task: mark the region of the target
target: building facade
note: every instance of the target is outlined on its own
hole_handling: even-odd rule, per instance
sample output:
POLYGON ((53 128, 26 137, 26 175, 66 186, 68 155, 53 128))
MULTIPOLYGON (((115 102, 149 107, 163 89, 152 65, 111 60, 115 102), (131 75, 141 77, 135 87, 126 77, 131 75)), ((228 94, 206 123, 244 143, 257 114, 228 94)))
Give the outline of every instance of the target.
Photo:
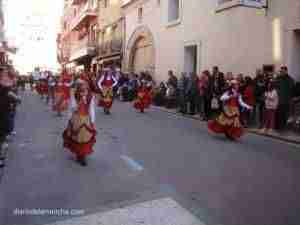
POLYGON ((99 48, 98 55, 96 63, 102 68, 108 66, 121 67, 122 58, 123 54, 123 44, 125 25, 121 12, 122 0, 101 0, 99 3, 99 8, 98 19, 99 29, 98 38, 99 48))
POLYGON ((73 69, 81 69, 90 70, 92 62, 94 58, 97 54, 97 30, 98 4, 98 0, 65 0, 64 11, 62 19, 62 31, 58 38, 59 38, 58 43, 59 57, 62 65, 67 68, 73 69))
POLYGON ((147 70, 154 74, 156 81, 163 81, 167 79, 167 70, 173 70, 178 74, 182 72, 195 72, 199 74, 202 70, 209 69, 216 65, 224 72, 242 73, 253 77, 256 69, 261 68, 265 70, 276 70, 282 63, 289 67, 291 76, 300 79, 300 4, 299 0, 196 0, 185 1, 181 0, 125 0, 122 7, 126 23, 126 51, 123 64, 125 70, 139 72, 143 70, 147 70))

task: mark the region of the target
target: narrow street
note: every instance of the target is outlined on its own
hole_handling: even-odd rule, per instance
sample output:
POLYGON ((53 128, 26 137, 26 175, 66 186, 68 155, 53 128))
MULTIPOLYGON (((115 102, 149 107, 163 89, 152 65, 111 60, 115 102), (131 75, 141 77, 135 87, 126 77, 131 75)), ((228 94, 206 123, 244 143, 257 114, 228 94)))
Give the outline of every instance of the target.
POLYGON ((14 142, 10 144, 8 160, 0 185, 0 225, 43 225, 66 219, 70 216, 41 216, 17 215, 13 212, 17 209, 71 209, 84 210, 84 216, 90 215, 160 199, 172 199, 200 220, 198 224, 216 225, 300 225, 300 147, 250 134, 245 135, 239 142, 231 142, 222 137, 209 134, 204 123, 152 109, 143 114, 135 112, 130 104, 115 102, 110 116, 104 115, 101 109, 97 109, 97 123, 98 135, 94 153, 89 158, 87 167, 82 167, 77 164, 70 153, 63 149, 61 135, 66 123, 66 116, 62 118, 55 117, 50 108, 36 95, 26 92, 23 97, 23 103, 18 112, 17 119, 17 135, 14 142))

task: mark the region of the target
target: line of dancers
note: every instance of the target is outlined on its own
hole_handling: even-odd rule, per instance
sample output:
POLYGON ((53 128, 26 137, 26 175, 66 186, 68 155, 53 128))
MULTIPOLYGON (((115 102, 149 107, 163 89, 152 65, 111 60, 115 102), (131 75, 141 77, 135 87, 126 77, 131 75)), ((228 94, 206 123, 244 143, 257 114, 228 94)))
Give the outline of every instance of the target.
MULTIPOLYGON (((60 118, 64 112, 68 112, 69 118, 68 124, 62 135, 64 148, 70 150, 76 157, 77 162, 83 166, 87 165, 86 157, 93 152, 93 147, 96 142, 96 135, 97 133, 95 125, 96 116, 95 115, 95 107, 102 107, 105 114, 109 115, 113 105, 114 93, 114 89, 118 84, 119 70, 105 69, 93 80, 87 73, 82 73, 79 78, 75 79, 66 71, 64 70, 56 80, 49 72, 48 77, 44 77, 39 80, 36 85, 36 90, 42 99, 46 100, 47 103, 52 103, 52 109, 60 118)), ((143 80, 139 82, 137 97, 133 104, 133 107, 143 114, 151 104, 152 83, 143 80)))
MULTIPOLYGON (((58 116, 62 116, 63 112, 69 111, 69 119, 67 127, 63 132, 63 143, 65 148, 70 150, 76 157, 79 164, 83 166, 87 165, 86 157, 93 152, 93 147, 96 142, 96 137, 97 133, 95 125, 96 118, 95 113, 95 106, 102 107, 105 114, 110 114, 113 103, 114 93, 114 89, 118 84, 119 71, 115 71, 111 69, 104 69, 100 75, 94 79, 83 73, 79 78, 75 80, 64 70, 56 83, 51 75, 40 81, 37 87, 38 92, 42 98, 46 97, 52 99, 53 105, 53 110, 58 116)), ((245 110, 252 110, 252 107, 243 102, 242 98, 238 91, 239 90, 238 83, 233 79, 230 84, 230 88, 223 95, 220 100, 223 102, 223 110, 216 119, 208 122, 208 128, 211 132, 219 134, 221 133, 231 140, 235 140, 241 137, 244 133, 240 118, 240 111, 242 107, 245 110)), ((133 103, 133 107, 137 110, 142 113, 151 105, 153 84, 145 80, 138 81, 138 89, 137 96, 133 103)))

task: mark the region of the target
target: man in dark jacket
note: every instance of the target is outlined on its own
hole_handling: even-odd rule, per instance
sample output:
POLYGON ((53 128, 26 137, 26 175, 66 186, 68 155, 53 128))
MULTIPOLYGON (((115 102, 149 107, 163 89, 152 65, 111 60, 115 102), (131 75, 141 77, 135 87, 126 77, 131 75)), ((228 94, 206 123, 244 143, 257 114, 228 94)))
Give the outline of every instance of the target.
POLYGON ((174 74, 172 70, 168 71, 168 73, 169 79, 168 77, 167 85, 171 85, 174 89, 177 89, 177 84, 178 80, 176 76, 174 74))
POLYGON ((187 89, 188 101, 190 104, 190 114, 193 115, 196 113, 197 102, 199 94, 198 85, 198 78, 196 74, 194 73, 190 73, 190 77, 188 79, 187 89))
POLYGON ((178 88, 179 104, 179 112, 185 114, 187 111, 187 93, 188 79, 186 73, 182 73, 180 78, 178 82, 178 88))
POLYGON ((4 167, 5 153, 6 145, 7 147, 6 140, 7 136, 9 135, 11 123, 11 106, 17 102, 21 101, 20 100, 11 89, 13 83, 9 77, 8 73, 9 72, 1 68, 0 71, 0 167, 4 167))
POLYGON ((290 102, 293 96, 294 85, 294 81, 292 77, 288 75, 288 69, 286 66, 282 66, 280 70, 280 74, 278 78, 277 79, 278 88, 279 102, 277 114, 277 129, 279 130, 283 130, 286 126, 290 111, 290 102))
POLYGON ((261 127, 262 129, 264 117, 263 119, 265 101, 264 96, 264 94, 266 90, 266 81, 264 77, 263 73, 259 68, 256 72, 256 77, 254 82, 255 86, 255 96, 256 102, 254 111, 255 115, 255 119, 258 123, 260 129, 261 127), (257 116, 256 114, 257 111, 257 116))

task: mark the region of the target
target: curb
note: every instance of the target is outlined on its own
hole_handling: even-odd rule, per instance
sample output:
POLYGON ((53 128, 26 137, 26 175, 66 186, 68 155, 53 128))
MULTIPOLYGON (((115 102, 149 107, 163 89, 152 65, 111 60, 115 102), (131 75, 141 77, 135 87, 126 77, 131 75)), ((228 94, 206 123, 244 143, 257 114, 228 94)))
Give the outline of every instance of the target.
POLYGON ((259 131, 251 129, 248 129, 248 133, 249 132, 253 134, 255 134, 259 136, 262 136, 270 138, 275 139, 288 143, 300 145, 300 140, 297 140, 290 138, 280 136, 280 134, 276 135, 269 134, 265 133, 260 133, 259 131))
MULTIPOLYGON (((300 145, 300 139, 298 140, 297 140, 290 138, 280 136, 280 133, 279 135, 275 135, 263 133, 260 133, 258 130, 254 129, 246 129, 249 133, 256 134, 254 135, 266 137, 278 140, 288 143, 300 145)), ((175 112, 171 110, 166 109, 158 106, 152 106, 154 105, 150 106, 154 109, 162 111, 170 114, 177 115, 183 117, 200 121, 200 118, 199 118, 195 116, 187 115, 183 115, 179 113, 175 112)))

